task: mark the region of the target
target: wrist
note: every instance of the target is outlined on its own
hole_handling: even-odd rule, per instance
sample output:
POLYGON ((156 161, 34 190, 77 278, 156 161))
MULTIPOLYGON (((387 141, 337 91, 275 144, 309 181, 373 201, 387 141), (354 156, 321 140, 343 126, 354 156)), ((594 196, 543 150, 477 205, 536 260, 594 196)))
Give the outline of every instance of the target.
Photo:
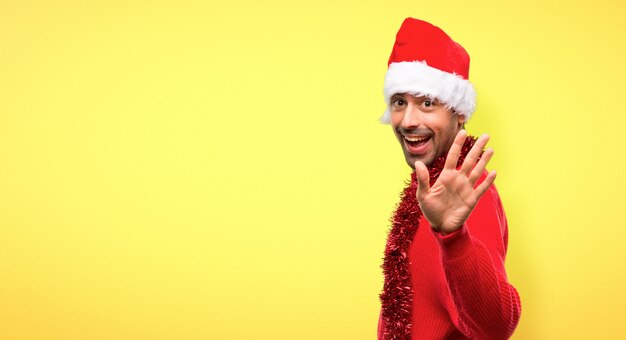
POLYGON ((431 227, 432 231, 441 235, 441 236, 445 236, 450 234, 453 233, 461 228, 463 224, 460 225, 456 227, 450 228, 443 229, 445 228, 443 228, 435 225, 431 225, 431 227))

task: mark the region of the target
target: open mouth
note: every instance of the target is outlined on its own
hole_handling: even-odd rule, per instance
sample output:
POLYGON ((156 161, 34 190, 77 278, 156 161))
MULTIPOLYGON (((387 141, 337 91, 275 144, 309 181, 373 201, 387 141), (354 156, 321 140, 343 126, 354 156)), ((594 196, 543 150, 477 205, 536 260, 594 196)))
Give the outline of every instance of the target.
POLYGON ((431 138, 430 136, 416 136, 404 135, 404 140, 407 146, 409 152, 414 154, 418 154, 422 153, 426 151, 426 146, 428 142, 431 138))
POLYGON ((408 136, 405 135, 404 138, 409 145, 415 147, 421 146, 422 145, 428 142, 429 139, 430 141, 430 136, 424 136, 420 137, 408 136))

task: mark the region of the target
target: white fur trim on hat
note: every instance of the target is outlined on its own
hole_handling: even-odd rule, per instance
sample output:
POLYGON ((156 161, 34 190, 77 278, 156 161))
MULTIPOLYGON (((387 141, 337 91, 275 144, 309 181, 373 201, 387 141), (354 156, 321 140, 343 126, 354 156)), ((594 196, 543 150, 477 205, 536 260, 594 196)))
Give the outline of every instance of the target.
POLYGON ((476 102, 476 93, 471 83, 467 80, 456 74, 445 72, 436 68, 429 66, 424 62, 414 61, 416 62, 398 62, 390 64, 385 78, 384 89, 384 95, 387 108, 380 120, 382 123, 389 124, 391 121, 391 116, 389 108, 391 98, 394 94, 401 93, 407 93, 419 96, 427 96, 438 99, 448 107, 465 116, 467 121, 475 110, 476 102))

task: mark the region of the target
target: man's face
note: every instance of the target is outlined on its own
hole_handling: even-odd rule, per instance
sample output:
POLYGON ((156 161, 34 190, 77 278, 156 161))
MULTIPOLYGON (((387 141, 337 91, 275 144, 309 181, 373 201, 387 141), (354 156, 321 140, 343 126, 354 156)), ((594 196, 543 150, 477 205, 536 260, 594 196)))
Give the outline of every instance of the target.
POLYGON ((444 104, 424 96, 418 97, 408 94, 396 94, 391 97, 390 107, 392 128, 402 147, 407 162, 410 167, 414 169, 414 163, 419 160, 428 166, 439 156, 446 155, 451 146, 458 131, 462 128, 466 117, 453 113, 451 109, 446 109, 444 104))

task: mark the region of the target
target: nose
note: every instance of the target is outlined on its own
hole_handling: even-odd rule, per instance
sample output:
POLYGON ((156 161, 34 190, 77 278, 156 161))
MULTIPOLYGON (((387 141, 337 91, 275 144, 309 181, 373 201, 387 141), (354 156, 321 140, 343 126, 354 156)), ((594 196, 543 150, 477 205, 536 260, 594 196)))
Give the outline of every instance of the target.
POLYGON ((418 106, 413 104, 412 102, 408 102, 403 118, 401 122, 401 126, 406 129, 414 128, 419 126, 422 122, 423 118, 422 113, 418 106))

